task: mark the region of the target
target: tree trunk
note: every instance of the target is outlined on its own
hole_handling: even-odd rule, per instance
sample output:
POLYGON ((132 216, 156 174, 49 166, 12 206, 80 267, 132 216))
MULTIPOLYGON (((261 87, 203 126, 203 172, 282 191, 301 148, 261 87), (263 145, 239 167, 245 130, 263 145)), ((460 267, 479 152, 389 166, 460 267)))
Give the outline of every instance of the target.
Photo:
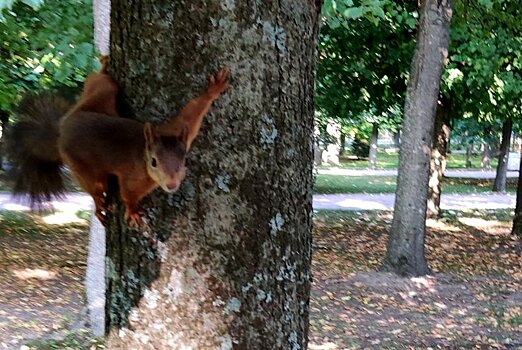
POLYGON ((401 275, 423 275, 429 272, 424 252, 425 225, 427 202, 430 154, 433 128, 440 81, 443 67, 447 54, 451 5, 449 0, 424 0, 421 5, 416 47, 412 63, 405 104, 404 120, 399 161, 399 169, 393 220, 389 238, 386 256, 382 266, 384 270, 396 272, 401 275))
POLYGON ((482 145, 483 146, 482 167, 483 170, 490 170, 491 168, 491 139, 492 127, 487 125, 484 129, 484 141, 482 145))
POLYGON ((399 148, 400 146, 400 136, 401 134, 400 129, 393 134, 393 137, 394 147, 399 148))
POLYGON ((496 175, 493 187, 493 192, 506 192, 507 173, 507 169, 509 153, 509 149, 513 124, 511 119, 507 119, 509 120, 504 121, 502 129, 502 136, 501 145, 500 145, 498 162, 496 171, 496 175))
POLYGON ((489 143, 487 142, 486 141, 483 145, 483 153, 481 165, 483 170, 490 170, 491 168, 491 148, 489 143))
POLYGON ((340 136, 340 146, 339 157, 345 155, 346 151, 345 142, 346 144, 346 134, 341 131, 340 136))
POLYGON ((109 54, 110 29, 110 0, 94 0, 93 3, 94 34, 94 39, 96 47, 102 54, 107 55, 109 54))
POLYGON ((512 230, 512 234, 518 236, 519 239, 522 239, 522 176, 519 175, 522 174, 522 157, 520 157, 521 160, 519 166, 519 174, 517 186, 516 204, 513 223, 512 230))
POLYGON ((307 349, 311 248, 312 178, 315 63, 319 6, 315 1, 273 0, 247 2, 221 1, 163 2, 114 0, 111 6, 111 58, 109 70, 121 88, 127 116, 141 120, 164 120, 206 86, 208 76, 224 66, 231 67, 231 90, 212 107, 190 152, 187 164, 189 175, 178 192, 169 195, 158 190, 142 202, 147 225, 139 232, 125 225, 121 204, 110 222, 107 232, 107 311, 108 349, 307 349))
POLYGON ((4 111, 0 110, 0 126, 1 130, 0 135, 0 170, 3 170, 4 158, 4 137, 9 121, 9 113, 8 113, 4 111))
POLYGON ((466 148, 466 168, 470 168, 472 167, 472 163, 471 159, 473 154, 473 141, 469 141, 466 148))
POLYGON ((430 166, 430 174, 428 186, 427 216, 433 218, 439 218, 441 213, 440 208, 440 198, 442 191, 442 183, 443 175, 446 165, 446 160, 450 130, 450 106, 447 98, 441 97, 437 106, 436 113, 433 136, 430 166))
MULTIPOLYGON (((95 208, 93 208, 89 231, 89 238, 88 259, 85 282, 86 292, 86 299, 91 333, 99 337, 105 335, 105 276, 103 272, 105 264, 105 250, 106 244, 105 240, 106 234, 105 229, 95 214, 95 208)), ((93 6, 94 28, 94 41, 97 49, 103 54, 109 54, 110 22, 110 0, 93 0, 93 6)))
POLYGON ((372 126, 372 132, 370 141, 369 162, 369 166, 371 170, 375 170, 377 167, 377 163, 378 141, 378 135, 379 127, 378 123, 373 123, 372 126))

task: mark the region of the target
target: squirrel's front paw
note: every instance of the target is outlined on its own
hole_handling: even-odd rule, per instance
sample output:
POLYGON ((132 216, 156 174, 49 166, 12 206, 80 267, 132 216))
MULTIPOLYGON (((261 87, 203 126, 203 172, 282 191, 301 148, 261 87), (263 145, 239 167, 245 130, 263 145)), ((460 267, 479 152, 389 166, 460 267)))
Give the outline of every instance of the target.
POLYGON ((223 93, 227 91, 230 87, 229 83, 230 71, 228 68, 222 68, 215 76, 211 75, 209 78, 209 85, 207 91, 212 98, 216 99, 223 93))

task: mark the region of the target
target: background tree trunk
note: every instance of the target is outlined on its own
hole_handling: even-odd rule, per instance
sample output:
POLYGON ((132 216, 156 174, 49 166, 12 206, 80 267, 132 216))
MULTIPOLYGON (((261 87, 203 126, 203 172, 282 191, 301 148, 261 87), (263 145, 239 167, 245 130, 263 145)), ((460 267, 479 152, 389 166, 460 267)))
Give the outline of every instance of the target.
POLYGON ((421 5, 417 39, 406 97, 399 163, 399 169, 393 220, 389 238, 386 256, 382 266, 384 270, 392 271, 402 275, 422 275, 429 272, 424 252, 425 225, 428 189, 429 166, 433 128, 440 81, 443 67, 447 54, 451 5, 449 0, 424 0, 421 5))
POLYGON ((0 110, 0 126, 1 130, 0 135, 0 170, 4 169, 3 168, 4 162, 4 143, 5 139, 4 136, 8 126, 9 122, 9 113, 2 110, 0 110))
POLYGON ((341 131, 340 136, 340 146, 339 157, 344 156, 346 152, 346 145, 345 147, 346 141, 346 134, 341 131))
POLYGON ((483 146, 482 167, 483 170, 490 170, 491 168, 491 144, 492 140, 491 135, 492 131, 493 131, 491 126, 489 125, 484 128, 484 141, 482 145, 483 146))
POLYGON ((400 146, 400 139, 401 131, 399 130, 393 133, 393 137, 394 147, 399 148, 400 146))
POLYGON ((319 8, 314 1, 270 0, 259 2, 220 1, 162 2, 116 0, 112 2, 110 71, 121 88, 127 115, 140 120, 164 120, 207 85, 207 76, 225 65, 232 70, 231 90, 213 106, 191 151, 187 164, 190 173, 178 192, 168 195, 158 190, 143 202, 147 226, 142 232, 128 228, 123 219, 121 204, 107 231, 107 309, 108 349, 307 349, 311 246, 312 176, 315 62, 319 8))
MULTIPOLYGON (((99 337, 105 335, 105 276, 104 272, 105 262, 106 233, 103 226, 95 215, 94 207, 90 220, 89 237, 88 259, 85 282, 86 288, 86 298, 91 331, 94 335, 99 337)), ((96 47, 102 54, 109 54, 110 25, 110 0, 93 0, 93 6, 94 28, 94 39, 96 47)))
POLYGON ((370 140, 369 161, 369 165, 370 169, 374 170, 377 168, 377 164, 378 142, 378 135, 379 127, 378 123, 373 123, 372 126, 372 132, 370 140))
POLYGON ((522 176, 519 175, 522 174, 522 156, 521 158, 519 168, 519 174, 517 186, 516 203, 515 211, 512 229, 512 234, 517 235, 522 240, 522 176))
POLYGON ((490 170, 491 168, 491 148, 489 143, 488 142, 484 142, 486 143, 483 143, 483 153, 481 165, 483 170, 490 170))
POLYGON ((499 192, 506 192, 507 172, 508 161, 509 153, 509 149, 513 124, 511 119, 507 119, 509 120, 504 121, 502 131, 502 138, 500 147, 499 152, 498 162, 496 171, 496 175, 492 191, 499 192))
POLYGON ((450 132, 450 109, 449 100, 442 95, 437 106, 434 128, 432 148, 430 164, 430 174, 428 188, 428 192, 427 213, 428 217, 439 218, 441 213, 440 208, 440 198, 442 191, 442 185, 443 175, 446 165, 446 159, 448 147, 448 143, 450 132))
POLYGON ((468 142, 466 149, 466 168, 470 168, 472 167, 472 163, 471 159, 473 154, 473 142, 472 140, 468 142))
POLYGON ((94 34, 94 39, 96 47, 102 54, 107 55, 109 54, 110 32, 110 16, 111 0, 94 0, 93 3, 94 34))

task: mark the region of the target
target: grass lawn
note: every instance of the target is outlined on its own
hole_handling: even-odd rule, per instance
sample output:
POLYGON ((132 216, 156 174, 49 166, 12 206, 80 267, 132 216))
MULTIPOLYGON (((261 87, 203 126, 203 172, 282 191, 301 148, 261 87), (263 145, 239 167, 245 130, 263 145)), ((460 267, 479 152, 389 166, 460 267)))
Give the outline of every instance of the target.
MULTIPOLYGON (((355 176, 335 175, 317 174, 314 187, 314 193, 319 194, 356 193, 394 193, 396 188, 396 176, 375 176, 367 177, 355 176)), ((481 193, 491 191, 493 184, 493 180, 487 179, 451 178, 443 178, 443 193, 460 193, 464 194, 481 193)), ((516 192, 517 178, 508 178, 508 192, 516 192)))
MULTIPOLYGON (((377 158, 377 169, 396 169, 398 166, 398 153, 390 153, 379 151, 377 158)), ((346 156, 348 157, 342 157, 340 167, 348 169, 364 169, 368 168, 368 159, 356 159, 346 156)), ((465 161, 466 159, 466 154, 449 154, 447 158, 447 168, 455 169, 462 168, 466 167, 465 161)), ((482 159, 482 155, 474 155, 471 157, 472 169, 482 169, 481 163, 482 159)), ((494 171, 497 165, 497 159, 491 159, 491 167, 494 171)))

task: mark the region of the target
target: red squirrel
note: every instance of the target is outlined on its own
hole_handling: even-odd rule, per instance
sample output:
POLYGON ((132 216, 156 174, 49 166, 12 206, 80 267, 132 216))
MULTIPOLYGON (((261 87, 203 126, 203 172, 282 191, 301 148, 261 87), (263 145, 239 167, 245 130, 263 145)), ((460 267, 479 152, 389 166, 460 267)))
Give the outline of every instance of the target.
POLYGON ((142 213, 139 206, 139 201, 157 187, 169 192, 176 191, 185 176, 185 157, 199 131, 204 116, 216 99, 229 88, 229 69, 222 69, 215 75, 210 77, 208 86, 202 94, 188 102, 176 116, 165 123, 154 125, 120 117, 116 109, 117 85, 107 73, 106 68, 107 57, 100 59, 102 66, 100 72, 88 74, 79 101, 64 114, 66 103, 56 97, 42 96, 32 96, 21 102, 19 119, 8 139, 8 145, 13 165, 21 168, 16 178, 15 193, 29 193, 33 201, 40 202, 63 192, 63 183, 59 169, 62 162, 69 167, 81 187, 93 197, 96 208, 95 215, 105 224, 108 211, 105 200, 110 175, 115 175, 118 179, 120 195, 126 209, 125 215, 133 225, 137 224, 142 213), (59 105, 55 111, 48 102, 59 105))

